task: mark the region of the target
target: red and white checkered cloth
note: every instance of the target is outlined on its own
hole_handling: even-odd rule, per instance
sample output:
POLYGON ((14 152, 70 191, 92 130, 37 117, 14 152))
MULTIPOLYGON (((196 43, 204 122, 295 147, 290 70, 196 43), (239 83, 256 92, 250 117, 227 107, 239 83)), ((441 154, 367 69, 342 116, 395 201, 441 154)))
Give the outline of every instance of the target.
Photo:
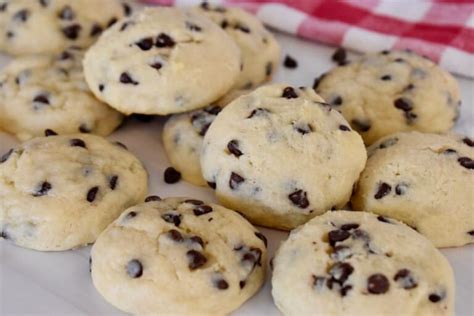
MULTIPOLYGON (((267 25, 279 30, 313 40, 339 46, 361 52, 371 52, 389 49, 409 49, 429 57, 451 72, 474 78, 474 0, 419 1, 415 0, 354 0, 348 1, 326 0, 221 0, 208 2, 232 6, 240 6, 254 13, 267 25)), ((143 0, 144 3, 166 5, 195 5, 203 2, 199 0, 143 0)))

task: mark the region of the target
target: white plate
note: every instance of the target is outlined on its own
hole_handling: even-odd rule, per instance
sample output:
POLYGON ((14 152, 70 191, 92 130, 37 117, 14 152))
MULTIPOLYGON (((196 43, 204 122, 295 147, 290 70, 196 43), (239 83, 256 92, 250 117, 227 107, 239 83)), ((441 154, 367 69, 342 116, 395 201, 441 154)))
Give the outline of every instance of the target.
MULTIPOLYGON (((121 315, 122 313, 107 303, 96 291, 91 282, 88 267, 89 247, 78 250, 58 253, 45 253, 28 250, 16 247, 2 240, 0 244, 0 315, 44 314, 51 315, 121 315)), ((162 179, 164 169, 169 166, 161 141, 161 127, 166 118, 161 118, 149 123, 131 122, 109 137, 122 142, 143 161, 150 175, 150 194, 157 194, 163 197, 172 196, 189 196, 210 201, 214 200, 211 190, 194 186, 183 181, 172 185, 165 184, 162 179)), ((283 49, 283 57, 288 53, 300 63, 297 69, 291 70, 280 67, 274 82, 286 82, 295 86, 312 85, 313 79, 333 66, 330 59, 333 48, 305 41, 282 34, 276 34, 283 49)), ((456 315, 474 315, 473 295, 474 283, 474 245, 459 248, 442 250, 449 260, 454 269, 456 277, 456 315)), ((270 273, 262 290, 232 315, 279 315, 271 299, 270 273)), ((473 135, 474 116, 473 109, 474 81, 459 78, 462 91, 463 103, 461 116, 454 130, 464 134, 473 135)), ((268 237, 270 258, 282 239, 286 238, 286 233, 262 228, 262 232, 268 237)), ((17 143, 13 137, 0 133, 0 153, 5 152, 17 143)), ((7 58, 0 56, 0 67, 7 63, 7 58)))

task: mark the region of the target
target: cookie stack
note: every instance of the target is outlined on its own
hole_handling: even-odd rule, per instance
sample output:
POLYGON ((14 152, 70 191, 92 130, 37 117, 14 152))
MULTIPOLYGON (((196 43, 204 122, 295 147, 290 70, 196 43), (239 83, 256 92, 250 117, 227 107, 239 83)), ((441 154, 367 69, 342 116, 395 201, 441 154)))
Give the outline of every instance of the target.
POLYGON ((284 84, 261 85, 270 80, 278 65, 281 51, 273 35, 252 15, 236 8, 225 8, 205 3, 196 8, 148 8, 132 13, 132 7, 119 1, 104 1, 110 16, 98 15, 96 5, 79 1, 0 1, 0 25, 8 32, 0 41, 0 50, 19 56, 0 73, 0 126, 25 142, 0 157, 0 227, 1 237, 19 246, 44 251, 67 250, 93 243, 91 254, 92 283, 106 300, 123 311, 137 314, 221 315, 231 313, 257 292, 265 280, 267 261, 267 239, 252 224, 292 232, 273 258, 272 296, 284 315, 347 314, 453 315, 454 279, 450 265, 435 247, 459 246, 474 242, 473 194, 469 194, 474 183, 474 141, 467 137, 447 133, 457 117, 460 98, 456 80, 429 60, 410 52, 384 52, 366 55, 352 62, 336 56, 340 65, 316 80, 312 88, 284 84), (172 165, 164 176, 169 184, 183 179, 214 191, 220 205, 192 198, 148 196, 148 174, 140 161, 123 145, 102 138, 114 131, 126 114, 170 115, 163 129, 163 145, 172 165), (34 41, 38 38, 48 39, 49 44, 34 41))

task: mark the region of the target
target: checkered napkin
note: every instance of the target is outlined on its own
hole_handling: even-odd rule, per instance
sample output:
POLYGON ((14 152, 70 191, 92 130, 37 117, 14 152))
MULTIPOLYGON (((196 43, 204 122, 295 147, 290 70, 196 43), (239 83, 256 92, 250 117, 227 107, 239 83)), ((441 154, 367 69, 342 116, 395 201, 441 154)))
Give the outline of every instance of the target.
MULTIPOLYGON (((446 0, 442 1, 404 0, 354 0, 348 1, 326 0, 221 0, 209 2, 232 6, 240 6, 254 13, 267 25, 276 29, 312 40, 339 46, 361 52, 371 52, 389 49, 410 49, 428 57, 437 62, 446 69, 457 74, 474 78, 474 0, 446 0)), ((171 5, 195 5, 202 2, 198 0, 141 0, 148 4, 171 5)))

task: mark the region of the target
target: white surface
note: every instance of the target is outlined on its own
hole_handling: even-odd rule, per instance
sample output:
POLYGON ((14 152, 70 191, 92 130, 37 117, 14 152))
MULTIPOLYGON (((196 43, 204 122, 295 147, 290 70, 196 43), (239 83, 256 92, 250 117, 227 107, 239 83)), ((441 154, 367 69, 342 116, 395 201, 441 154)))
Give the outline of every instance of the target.
MULTIPOLYGON (((121 313, 101 298, 92 285, 88 269, 89 247, 78 250, 59 253, 42 253, 16 247, 2 240, 0 244, 0 315, 23 315, 27 314, 60 315, 121 315, 121 313)), ((122 142, 145 163, 150 175, 150 194, 157 194, 163 197, 172 196, 189 196, 213 201, 211 189, 196 187, 183 181, 173 185, 167 185, 162 180, 162 174, 168 163, 162 148, 160 130, 165 118, 159 118, 150 123, 130 122, 112 135, 110 138, 122 142)), ((287 82, 295 86, 312 85, 314 78, 334 65, 330 62, 330 56, 334 49, 283 35, 278 35, 284 54, 288 52, 297 59, 299 66, 295 71, 282 68, 278 71, 275 82, 287 82)), ((442 251, 448 258, 456 274, 456 314, 464 316, 474 315, 473 291, 474 287, 474 245, 453 249, 446 249, 442 251)), ((462 112, 455 131, 474 136, 474 82, 466 79, 460 79, 463 99, 462 112)), ((233 314, 237 315, 279 315, 270 297, 270 273, 264 288, 255 296, 233 314)), ((262 232, 268 237, 270 258, 281 240, 285 238, 285 233, 261 228, 262 232)), ((16 144, 14 138, 0 132, 0 154, 16 144)), ((0 67, 5 64, 6 58, 0 57, 0 67)))

